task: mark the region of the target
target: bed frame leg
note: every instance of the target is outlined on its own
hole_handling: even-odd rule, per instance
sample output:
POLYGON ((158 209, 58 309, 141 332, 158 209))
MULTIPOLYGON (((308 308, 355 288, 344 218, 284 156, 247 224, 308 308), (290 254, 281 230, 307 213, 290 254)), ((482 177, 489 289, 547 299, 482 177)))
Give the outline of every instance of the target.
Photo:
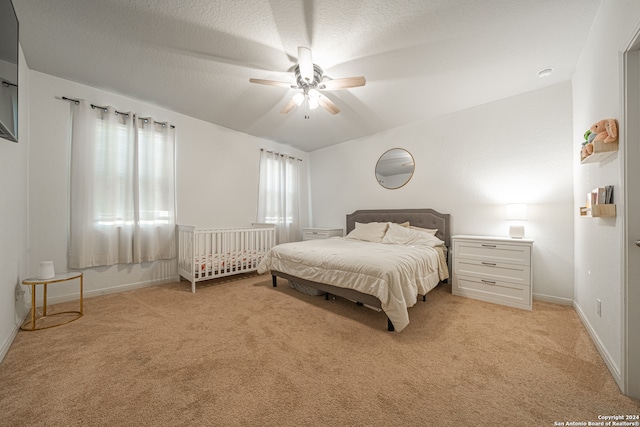
POLYGON ((426 300, 426 295, 423 295, 422 298, 423 302, 427 301, 426 300))
POLYGON ((192 293, 195 293, 196 292, 196 288, 195 281, 192 281, 191 288, 192 293))
POLYGON ((388 319, 388 331, 395 331, 395 329, 390 319, 388 317, 387 321, 388 319))
POLYGON ((272 275, 272 283, 273 287, 277 287, 277 277, 274 275, 272 275))

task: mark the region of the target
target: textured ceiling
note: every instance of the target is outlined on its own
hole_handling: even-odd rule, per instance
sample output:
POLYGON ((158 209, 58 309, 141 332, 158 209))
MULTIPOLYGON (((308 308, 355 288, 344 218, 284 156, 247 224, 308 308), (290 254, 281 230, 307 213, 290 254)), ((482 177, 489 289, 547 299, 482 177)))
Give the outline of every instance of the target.
POLYGON ((309 151, 417 121, 545 87, 571 78, 601 0, 235 0, 12 0, 20 22, 21 43, 28 65, 31 69, 132 97, 225 127, 309 151), (330 79, 364 75, 368 83, 363 87, 325 93, 342 111, 334 116, 321 109, 310 111, 299 106, 286 115, 279 112, 296 90, 248 83, 250 77, 295 83, 292 67, 297 63, 297 46, 310 46, 314 60, 330 79), (553 75, 542 79, 536 76, 538 69, 554 67, 553 75))

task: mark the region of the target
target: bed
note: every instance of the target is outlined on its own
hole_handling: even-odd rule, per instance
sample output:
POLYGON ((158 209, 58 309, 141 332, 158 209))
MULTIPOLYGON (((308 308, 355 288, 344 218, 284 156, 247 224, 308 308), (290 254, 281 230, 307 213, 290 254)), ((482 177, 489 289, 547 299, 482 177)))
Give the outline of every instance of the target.
POLYGON ((180 276, 191 282, 191 290, 195 294, 197 282, 243 273, 255 271, 264 256, 275 244, 275 226, 271 224, 254 223, 251 227, 243 228, 235 228, 203 229, 188 225, 178 225, 178 271, 180 276))
POLYGON ((346 216, 347 237, 290 243, 275 246, 265 256, 258 267, 258 273, 271 272, 272 284, 276 287, 278 277, 324 292, 328 295, 335 295, 384 312, 387 316, 387 326, 390 331, 401 331, 409 324, 408 309, 416 303, 418 295, 424 295, 451 275, 447 255, 451 237, 450 216, 431 209, 405 209, 401 210, 358 210, 346 216), (405 244, 401 245, 378 243, 349 238, 360 230, 378 228, 380 224, 388 224, 389 233, 383 232, 383 239, 393 235, 389 243, 398 243, 393 241, 396 236, 420 236, 417 244, 405 244), (416 262, 422 269, 419 273, 413 272, 416 262), (433 245, 423 245, 422 238, 428 242, 432 241, 433 245), (431 233, 435 241, 423 236, 431 233), (416 227, 420 229, 418 233, 414 231, 416 227), (396 260, 398 265, 391 265, 396 260))

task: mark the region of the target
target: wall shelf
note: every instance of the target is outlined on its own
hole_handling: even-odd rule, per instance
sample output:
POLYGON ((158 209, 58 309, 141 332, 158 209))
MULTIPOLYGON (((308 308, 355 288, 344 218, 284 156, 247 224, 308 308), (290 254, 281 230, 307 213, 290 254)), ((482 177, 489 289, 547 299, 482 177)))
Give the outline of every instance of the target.
POLYGON ((596 204, 589 208, 587 207, 580 207, 580 216, 585 217, 616 217, 616 204, 596 204))
POLYGON ((616 153, 619 149, 619 145, 618 140, 610 143, 605 143, 601 141, 593 142, 594 150, 592 154, 585 157, 582 156, 582 149, 580 153, 581 162, 582 164, 599 162, 604 160, 616 153))

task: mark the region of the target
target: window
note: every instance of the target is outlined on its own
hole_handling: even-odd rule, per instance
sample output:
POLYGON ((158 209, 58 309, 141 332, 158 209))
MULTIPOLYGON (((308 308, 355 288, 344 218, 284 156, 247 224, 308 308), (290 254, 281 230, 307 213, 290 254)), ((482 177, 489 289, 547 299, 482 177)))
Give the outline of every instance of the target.
POLYGON ((258 212, 258 222, 274 223, 276 227, 276 243, 282 243, 299 240, 300 227, 299 220, 299 160, 284 154, 275 153, 261 150, 260 161, 260 172, 258 212))
POLYGON ((121 113, 110 107, 96 107, 80 101, 73 108, 71 167, 69 266, 73 268, 82 268, 103 265, 146 262, 175 257, 174 158, 175 133, 171 127, 148 118, 139 118, 131 113, 121 113))

